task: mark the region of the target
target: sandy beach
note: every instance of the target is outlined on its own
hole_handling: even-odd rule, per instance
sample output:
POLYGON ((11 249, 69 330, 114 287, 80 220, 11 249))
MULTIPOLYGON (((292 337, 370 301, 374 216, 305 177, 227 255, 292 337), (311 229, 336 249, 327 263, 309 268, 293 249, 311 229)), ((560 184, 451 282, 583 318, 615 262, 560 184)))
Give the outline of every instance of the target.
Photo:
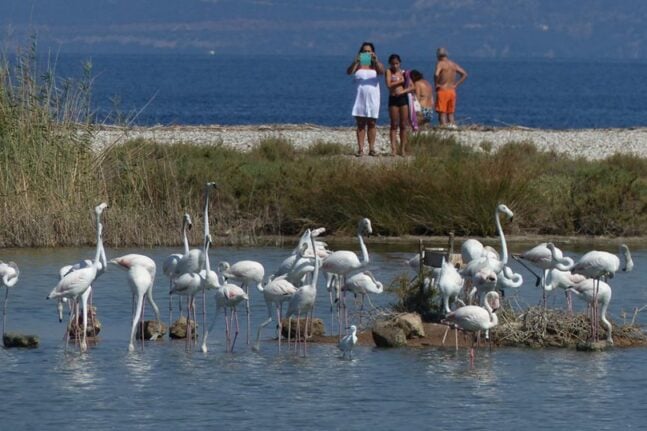
MULTIPOLYGON (((139 138, 150 140, 160 143, 185 143, 214 145, 218 144, 244 151, 250 150, 265 138, 284 138, 297 147, 307 147, 319 142, 336 143, 348 146, 350 154, 356 147, 355 129, 350 127, 324 127, 310 124, 294 125, 281 125, 227 126, 214 125, 208 126, 181 126, 121 127, 102 126, 94 135, 93 145, 97 149, 139 138)), ((599 129, 550 130, 515 127, 500 128, 469 126, 451 130, 435 128, 423 131, 418 133, 432 133, 455 137, 459 143, 479 148, 485 141, 494 150, 509 142, 533 142, 540 150, 553 151, 574 156, 583 156, 589 159, 603 159, 616 153, 633 154, 642 158, 647 157, 647 128, 599 129)), ((389 154, 389 127, 379 127, 376 147, 380 154, 389 154)))

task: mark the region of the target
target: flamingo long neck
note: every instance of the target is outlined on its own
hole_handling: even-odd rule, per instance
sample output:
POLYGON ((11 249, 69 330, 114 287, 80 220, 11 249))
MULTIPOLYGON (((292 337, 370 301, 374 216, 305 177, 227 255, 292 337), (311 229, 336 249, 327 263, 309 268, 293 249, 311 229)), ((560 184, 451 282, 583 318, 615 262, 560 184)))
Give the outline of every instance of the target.
MULTIPOLYGON (((315 253, 314 258, 314 271, 312 279, 312 285, 315 290, 317 285, 319 273, 320 262, 320 258, 315 253)), ((313 247, 313 251, 315 249, 314 238, 311 237, 311 242, 313 247)))
MULTIPOLYGON (((208 185, 205 188, 205 193, 204 214, 204 233, 205 237, 210 234, 209 217, 208 211, 209 207, 209 192, 211 187, 212 186, 208 185)), ((205 252, 206 254, 206 249, 205 252)))
POLYGON ((107 268, 107 259, 102 239, 102 227, 101 220, 102 210, 96 213, 96 221, 97 239, 97 243, 100 248, 99 256, 101 264, 101 272, 104 272, 107 268), (100 231, 101 228, 101 233, 100 231))
POLYGON ((506 266, 508 259, 508 254, 507 245, 502 227, 500 220, 500 212, 497 206, 495 213, 495 219, 498 233, 500 237, 501 247, 501 262, 506 266))
POLYGON ((563 254, 555 247, 551 245, 549 248, 551 252, 551 257, 554 263, 555 268, 561 271, 570 271, 575 263, 573 259, 567 256, 563 256, 563 254))
MULTIPOLYGON (((366 266, 369 262, 369 256, 367 248, 364 242, 362 234, 363 230, 361 224, 358 230, 357 235, 361 250, 362 254, 362 263, 366 266)), ((316 250, 315 246, 313 240, 313 250, 316 250)))
MULTIPOLYGON (((95 256, 93 262, 93 266, 98 269, 99 265, 99 261, 101 257, 101 251, 103 247, 102 242, 102 225, 100 222, 97 224, 96 235, 96 251, 95 256)), ((105 269, 105 264, 104 267, 105 269)))
POLYGON ((189 251, 189 244, 187 234, 188 223, 186 219, 184 219, 183 224, 183 233, 184 251, 184 255, 188 255, 189 251))

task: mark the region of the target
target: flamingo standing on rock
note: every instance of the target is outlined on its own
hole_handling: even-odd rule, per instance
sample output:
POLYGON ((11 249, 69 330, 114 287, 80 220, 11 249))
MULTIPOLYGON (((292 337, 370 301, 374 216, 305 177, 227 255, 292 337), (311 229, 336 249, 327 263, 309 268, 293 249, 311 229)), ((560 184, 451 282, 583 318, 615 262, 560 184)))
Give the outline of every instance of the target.
POLYGON ((144 312, 144 296, 153 308, 158 324, 161 320, 159 309, 153 299, 153 288, 156 270, 156 263, 150 258, 140 254, 128 254, 111 260, 112 263, 127 271, 127 278, 132 294, 132 298, 134 306, 131 329, 130 339, 128 347, 128 351, 133 351, 137 324, 142 321, 142 347, 143 349, 144 335, 143 320, 144 312))
MULTIPOLYGON (((76 315, 78 315, 79 307, 78 300, 88 289, 97 277, 99 268, 103 265, 100 261, 101 253, 103 247, 102 242, 102 224, 98 222, 97 231, 97 242, 96 253, 91 265, 67 273, 54 288, 47 297, 47 299, 54 299, 65 298, 72 301, 76 315)), ((80 344, 80 350, 84 353, 87 349, 86 335, 87 329, 87 309, 84 309, 83 324, 83 332, 80 344)), ((71 324, 72 313, 70 313, 70 322, 71 324)), ((66 326, 66 340, 68 329, 66 326)))
POLYGON ((14 287, 19 279, 20 272, 18 267, 16 263, 12 261, 8 263, 0 261, 0 287, 5 287, 6 291, 5 296, 3 307, 3 313, 2 334, 4 339, 5 330, 7 317, 7 305, 9 292, 9 288, 14 287))

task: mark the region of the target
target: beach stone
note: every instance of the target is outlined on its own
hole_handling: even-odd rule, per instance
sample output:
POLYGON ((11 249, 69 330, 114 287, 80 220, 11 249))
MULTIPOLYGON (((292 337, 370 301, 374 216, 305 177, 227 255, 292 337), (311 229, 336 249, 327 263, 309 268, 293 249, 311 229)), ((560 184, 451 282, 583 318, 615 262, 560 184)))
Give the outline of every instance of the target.
MULTIPOLYGON (((314 318, 311 322, 311 326, 309 328, 309 338, 323 336, 325 335, 325 326, 322 320, 318 318, 314 318)), ((292 318, 291 328, 291 332, 289 335, 288 329, 289 325, 288 319, 282 319, 281 323, 282 325, 282 335, 287 338, 288 336, 292 339, 296 337, 297 329, 297 320, 292 318)), ((305 319, 299 319, 298 324, 300 326, 300 330, 301 334, 304 334, 305 328, 305 319)))
POLYGON ((403 347, 407 345, 407 340, 405 331, 393 320, 376 320, 372 328, 372 333, 373 339, 377 347, 384 347, 388 348, 397 347, 403 347))
POLYGON ((3 344, 5 348, 34 348, 38 347, 39 343, 39 338, 34 335, 26 335, 14 333, 4 333, 3 336, 3 344))
POLYGON ((584 342, 576 344, 576 350, 580 351, 584 351, 597 352, 606 350, 613 347, 613 344, 605 340, 601 340, 594 342, 584 342))
MULTIPOLYGON (((144 322, 144 340, 154 340, 162 338, 166 334, 167 328, 163 322, 155 320, 149 320, 144 322)), ((141 328, 141 324, 138 324, 137 326, 136 339, 142 339, 141 328)))
MULTIPOLYGON (((183 316, 174 322, 171 326, 169 330, 169 337, 173 339, 185 339, 187 336, 187 318, 183 316)), ((197 326, 195 321, 191 320, 190 321, 192 337, 197 339, 197 326)))
POLYGON ((418 313, 403 313, 405 314, 398 315, 395 319, 395 324, 401 328, 402 328, 405 333, 406 339, 417 338, 425 338, 425 333, 423 323, 421 317, 418 313))

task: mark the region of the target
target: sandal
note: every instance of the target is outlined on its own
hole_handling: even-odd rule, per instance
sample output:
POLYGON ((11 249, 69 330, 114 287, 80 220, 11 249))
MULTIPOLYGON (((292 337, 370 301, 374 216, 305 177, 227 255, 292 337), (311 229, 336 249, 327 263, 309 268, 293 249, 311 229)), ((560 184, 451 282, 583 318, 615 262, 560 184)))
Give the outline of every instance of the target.
POLYGON ((363 153, 358 151, 359 152, 354 153, 354 156, 357 157, 362 157, 363 155, 363 153))
POLYGON ((370 150, 372 151, 369 151, 369 156, 377 156, 377 154, 374 150, 370 150))

